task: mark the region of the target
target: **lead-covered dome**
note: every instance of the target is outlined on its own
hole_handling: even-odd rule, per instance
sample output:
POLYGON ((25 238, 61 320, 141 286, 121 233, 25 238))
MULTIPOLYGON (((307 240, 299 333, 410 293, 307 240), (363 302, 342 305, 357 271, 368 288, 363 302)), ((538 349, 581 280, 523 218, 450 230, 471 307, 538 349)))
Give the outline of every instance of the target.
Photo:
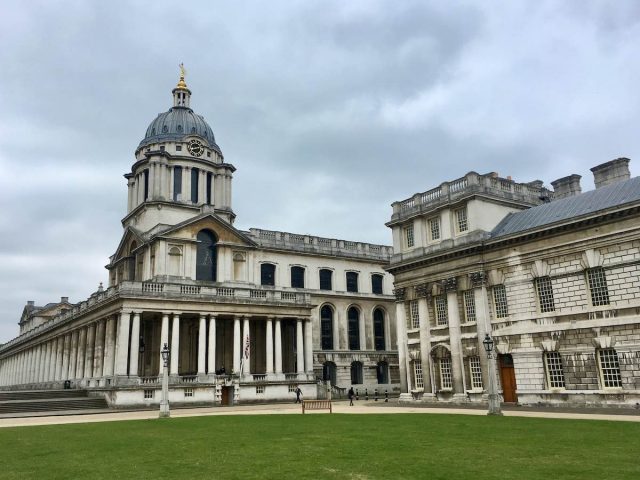
POLYGON ((179 82, 172 92, 174 104, 167 112, 161 113, 152 121, 146 131, 144 139, 140 142, 138 149, 154 143, 171 141, 176 142, 183 141, 187 136, 198 135, 209 148, 222 155, 220 148, 215 142, 213 131, 202 115, 195 114, 190 107, 191 92, 187 87, 184 77, 185 71, 181 64, 181 73, 179 82))

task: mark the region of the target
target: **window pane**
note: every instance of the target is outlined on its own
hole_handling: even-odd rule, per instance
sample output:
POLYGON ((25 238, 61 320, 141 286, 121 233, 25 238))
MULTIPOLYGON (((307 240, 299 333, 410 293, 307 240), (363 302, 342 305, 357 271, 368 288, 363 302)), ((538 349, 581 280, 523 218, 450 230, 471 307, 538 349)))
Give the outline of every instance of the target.
POLYGON ((541 313, 551 312, 555 311, 553 291, 551 280, 548 276, 540 277, 535 279, 534 283, 536 288, 541 313))
POLYGON ((438 218, 434 218, 429 220, 429 224, 430 240, 436 240, 440 239, 440 219, 438 218))
POLYGON ((464 232, 468 230, 467 212, 466 208, 467 207, 456 210, 456 223, 457 231, 460 232, 464 232))
POLYGON ((439 295, 434 297, 435 308, 436 314, 436 325, 448 325, 448 311, 447 300, 445 295, 439 295))
POLYGON ((439 362, 440 373, 441 389, 452 389, 452 379, 451 362, 451 358, 447 357, 448 358, 442 358, 439 362))
POLYGON ((558 352, 545 352, 545 363, 546 367, 548 384, 550 388, 565 388, 565 382, 561 357, 558 352))
POLYGON ((376 309, 373 316, 374 330, 374 347, 376 351, 385 350, 386 347, 385 342, 384 319, 384 314, 382 310, 376 309))
POLYGON ((475 298, 473 290, 468 290, 464 292, 463 297, 465 313, 466 322, 475 322, 476 320, 475 298))
POLYGON ((373 274, 371 278, 372 282, 372 293, 377 294, 382 294, 383 292, 383 276, 378 274, 373 274))
POLYGON ((588 269, 587 273, 589 288, 591 295, 592 304, 595 306, 606 305, 610 304, 605 271, 601 266, 596 268, 588 269))
POLYGON ((599 360, 603 386, 606 388, 622 387, 621 377, 618 357, 615 349, 604 349, 599 351, 599 360))
POLYGON ((174 178, 173 197, 173 201, 177 201, 182 199, 181 192, 182 194, 182 167, 174 167, 174 178))
POLYGON ((349 350, 360 350, 360 342, 359 319, 359 311, 355 308, 351 307, 348 311, 348 332, 349 350))
POLYGON ((419 315, 418 300, 412 300, 409 305, 410 315, 410 328, 415 329, 420 328, 420 320, 419 315))
POLYGON ((483 387, 482 376, 482 372, 481 368, 480 359, 477 355, 469 358, 470 371, 471 375, 471 385, 473 389, 482 389, 483 387))
POLYGON ((261 265, 261 285, 274 286, 275 284, 275 265, 265 263, 261 265))
POLYGON ((347 292, 358 292, 358 274, 355 272, 347 272, 346 275, 346 280, 347 292))
POLYGON ((319 273, 320 287, 321 290, 332 290, 332 271, 327 269, 321 269, 319 273))
POLYGON ((291 269, 291 288, 304 288, 304 280, 305 268, 297 266, 293 266, 291 269))
POLYGON ((330 307, 325 305, 321 310, 321 346, 323 350, 333 350, 333 311, 330 307))
POLYGON ((410 248, 414 246, 414 229, 413 225, 410 225, 404 228, 405 243, 406 247, 410 248))
POLYGON ((508 316, 508 307, 506 293, 506 289, 504 285, 495 285, 492 290, 493 290, 494 303, 495 309, 495 314, 496 318, 504 318, 508 316))
POLYGON ((199 173, 199 169, 195 168, 191 168, 191 203, 198 203, 199 184, 198 186, 199 173))

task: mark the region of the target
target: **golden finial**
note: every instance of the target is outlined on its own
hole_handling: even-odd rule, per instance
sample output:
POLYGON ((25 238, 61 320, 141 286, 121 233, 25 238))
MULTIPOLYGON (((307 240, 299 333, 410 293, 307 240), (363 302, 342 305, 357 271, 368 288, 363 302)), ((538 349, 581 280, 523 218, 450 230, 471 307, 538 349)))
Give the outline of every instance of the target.
POLYGON ((185 80, 186 71, 182 62, 179 66, 180 70, 180 76, 179 81, 176 88, 182 88, 186 89, 187 87, 185 80))

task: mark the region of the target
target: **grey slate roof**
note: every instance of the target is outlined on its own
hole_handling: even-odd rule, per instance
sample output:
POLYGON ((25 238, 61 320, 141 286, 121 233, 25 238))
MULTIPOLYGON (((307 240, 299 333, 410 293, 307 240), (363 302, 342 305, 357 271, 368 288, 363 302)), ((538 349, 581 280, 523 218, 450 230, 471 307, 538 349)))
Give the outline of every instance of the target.
POLYGON ((640 176, 603 187, 574 196, 554 201, 519 212, 509 214, 494 228, 490 235, 491 239, 518 233, 593 213, 629 203, 640 201, 640 176))

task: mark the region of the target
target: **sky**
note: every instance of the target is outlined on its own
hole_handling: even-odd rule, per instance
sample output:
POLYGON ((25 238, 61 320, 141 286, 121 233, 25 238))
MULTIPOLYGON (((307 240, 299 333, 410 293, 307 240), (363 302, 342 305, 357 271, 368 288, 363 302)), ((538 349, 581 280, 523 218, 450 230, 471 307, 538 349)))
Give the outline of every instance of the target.
POLYGON ((208 119, 227 162, 234 164, 233 205, 239 229, 254 227, 391 245, 391 232, 383 224, 390 219, 392 203, 473 171, 513 177, 516 181, 553 180, 574 173, 582 175, 583 190, 593 189, 591 167, 621 156, 630 157, 633 177, 640 171, 640 61, 640 2, 634 1, 376 1, 153 1, 0 1, 0 343, 15 337, 26 300, 42 305, 68 295, 73 303, 83 300, 108 278, 104 266, 120 241, 127 196, 125 174, 134 162, 134 152, 151 120, 172 105, 171 91, 178 79, 178 64, 184 62, 194 110, 208 119))

